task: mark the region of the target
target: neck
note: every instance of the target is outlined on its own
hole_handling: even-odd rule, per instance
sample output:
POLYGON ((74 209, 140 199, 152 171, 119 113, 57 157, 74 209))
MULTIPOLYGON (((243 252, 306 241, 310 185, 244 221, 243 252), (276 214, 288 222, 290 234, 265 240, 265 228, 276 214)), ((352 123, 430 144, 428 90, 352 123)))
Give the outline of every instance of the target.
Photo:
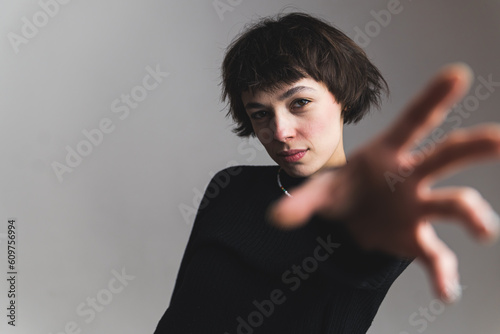
POLYGON ((312 174, 313 175, 314 175, 321 171, 325 169, 337 167, 340 167, 346 164, 347 162, 343 144, 343 129, 341 126, 340 133, 340 139, 335 150, 333 154, 330 158, 319 170, 312 174))

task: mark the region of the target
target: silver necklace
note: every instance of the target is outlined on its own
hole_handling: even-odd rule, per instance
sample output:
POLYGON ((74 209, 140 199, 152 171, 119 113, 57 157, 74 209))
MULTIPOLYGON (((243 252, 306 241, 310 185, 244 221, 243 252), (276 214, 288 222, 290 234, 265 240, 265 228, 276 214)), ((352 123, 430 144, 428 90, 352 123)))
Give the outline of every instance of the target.
POLYGON ((280 178, 280 173, 282 169, 281 167, 280 167, 277 174, 277 180, 278 184, 281 189, 287 196, 292 197, 292 196, 282 185, 280 178))

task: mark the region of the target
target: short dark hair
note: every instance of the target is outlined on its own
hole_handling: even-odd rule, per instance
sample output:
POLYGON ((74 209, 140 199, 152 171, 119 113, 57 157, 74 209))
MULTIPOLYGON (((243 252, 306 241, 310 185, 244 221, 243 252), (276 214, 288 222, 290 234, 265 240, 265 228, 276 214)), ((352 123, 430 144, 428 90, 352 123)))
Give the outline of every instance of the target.
POLYGON ((309 77, 326 85, 343 109, 344 124, 356 123, 364 117, 372 106, 380 107, 382 92, 389 93, 388 85, 377 68, 369 60, 365 52, 345 34, 327 22, 307 14, 294 12, 287 14, 279 14, 275 17, 266 17, 251 25, 228 46, 222 65, 222 101, 227 101, 229 105, 227 116, 231 115, 237 126, 232 130, 241 137, 255 136, 250 119, 245 111, 241 97, 242 92, 273 91, 284 85, 292 84, 303 78, 309 77))

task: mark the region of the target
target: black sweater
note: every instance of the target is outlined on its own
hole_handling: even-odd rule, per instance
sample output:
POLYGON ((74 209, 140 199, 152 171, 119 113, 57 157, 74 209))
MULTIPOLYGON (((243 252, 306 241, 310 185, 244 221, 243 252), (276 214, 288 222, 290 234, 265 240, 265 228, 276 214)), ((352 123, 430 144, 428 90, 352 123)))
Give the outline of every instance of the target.
MULTIPOLYGON (((350 237, 342 223, 323 220, 315 216, 305 225, 297 229, 286 231, 278 229, 265 220, 265 211, 269 204, 284 195, 277 183, 276 177, 279 166, 238 166, 225 169, 216 174, 208 185, 198 211, 181 264, 169 306, 158 325, 155 334, 272 334, 285 333, 289 334, 366 333, 389 287, 411 261, 373 252, 369 253, 359 249, 350 237)), ((288 191, 302 182, 307 178, 292 178, 282 171, 281 182, 288 191)))

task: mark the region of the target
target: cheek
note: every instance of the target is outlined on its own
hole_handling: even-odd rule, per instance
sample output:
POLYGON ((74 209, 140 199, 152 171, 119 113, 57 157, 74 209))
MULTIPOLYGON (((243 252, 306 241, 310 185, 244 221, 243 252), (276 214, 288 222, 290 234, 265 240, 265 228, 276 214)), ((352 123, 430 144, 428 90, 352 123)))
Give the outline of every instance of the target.
POLYGON ((312 121, 314 122, 308 122, 303 128, 303 133, 302 133, 304 137, 310 139, 308 140, 314 141, 318 138, 320 138, 324 137, 327 127, 327 125, 323 122, 319 122, 316 120, 312 121))
POLYGON ((322 115, 322 117, 316 117, 313 119, 307 121, 302 128, 303 129, 302 134, 304 137, 314 141, 316 145, 321 145, 321 141, 327 142, 340 137, 340 118, 335 111, 332 111, 328 114, 322 115))

